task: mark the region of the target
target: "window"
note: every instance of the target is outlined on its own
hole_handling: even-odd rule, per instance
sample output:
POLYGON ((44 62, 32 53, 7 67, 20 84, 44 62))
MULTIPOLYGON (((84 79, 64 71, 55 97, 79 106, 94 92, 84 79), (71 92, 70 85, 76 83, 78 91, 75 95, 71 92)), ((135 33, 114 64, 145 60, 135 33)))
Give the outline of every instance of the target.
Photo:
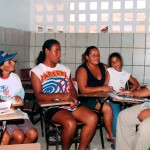
POLYGON ((108 32, 150 32, 150 0, 93 0, 56 0, 35 0, 34 11, 32 20, 35 20, 35 24, 33 23, 35 31, 40 32, 63 32, 68 33, 66 32, 73 33, 100 33, 103 28, 108 27, 108 32))

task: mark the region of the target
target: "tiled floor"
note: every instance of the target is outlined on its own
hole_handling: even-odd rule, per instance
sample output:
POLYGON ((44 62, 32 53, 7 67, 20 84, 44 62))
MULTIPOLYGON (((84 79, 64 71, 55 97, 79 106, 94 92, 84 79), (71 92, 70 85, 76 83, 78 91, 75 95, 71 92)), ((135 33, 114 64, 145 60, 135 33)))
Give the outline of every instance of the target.
MULTIPOLYGON (((101 144, 100 136, 99 134, 99 130, 97 130, 95 135, 91 143, 91 150, 112 150, 110 146, 112 144, 109 142, 107 142, 104 138, 105 142, 105 149, 102 149, 101 144)), ((46 150, 46 148, 45 137, 42 137, 41 134, 41 129, 40 122, 39 122, 34 126, 38 129, 39 133, 39 137, 37 142, 41 143, 41 148, 42 150, 46 150)), ((55 150, 55 146, 49 146, 49 150, 55 150)), ((73 144, 70 150, 74 150, 74 144, 73 144)), ((103 127, 104 135, 105 137, 106 132, 104 128, 103 127)), ((59 149, 61 150, 61 145, 59 149)))

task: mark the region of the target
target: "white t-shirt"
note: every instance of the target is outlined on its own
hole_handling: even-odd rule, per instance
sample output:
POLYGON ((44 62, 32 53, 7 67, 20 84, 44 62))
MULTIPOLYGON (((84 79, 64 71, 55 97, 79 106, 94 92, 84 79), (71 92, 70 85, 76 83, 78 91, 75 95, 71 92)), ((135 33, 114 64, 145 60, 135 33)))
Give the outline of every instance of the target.
POLYGON ((3 99, 4 100, 8 97, 12 97, 17 95, 21 97, 23 100, 24 96, 24 90, 22 86, 22 84, 18 75, 14 73, 10 73, 10 76, 8 78, 4 79, 0 78, 0 99, 3 99))
POLYGON ((110 77, 108 85, 113 87, 114 90, 118 92, 120 91, 118 90, 122 87, 125 88, 126 83, 129 79, 131 74, 123 70, 120 72, 117 71, 113 68, 111 67, 106 70, 109 72, 110 77))
MULTIPOLYGON (((8 78, 4 79, 0 78, 0 99, 4 100, 8 99, 6 98, 9 97, 20 96, 23 100, 24 98, 25 93, 23 88, 22 85, 21 81, 18 75, 12 72, 11 72, 8 78)), ((24 116, 24 119, 29 119, 27 114, 23 112, 24 116)))
MULTIPOLYGON (((46 93, 50 94, 53 93, 69 93, 70 89, 70 86, 68 80, 70 77, 70 69, 67 67, 61 64, 57 64, 56 67, 52 68, 44 65, 44 64, 41 63, 35 67, 30 71, 30 76, 32 71, 33 72, 34 72, 40 80, 42 85, 43 92, 46 93)), ((72 111, 75 109, 70 109, 70 107, 66 106, 62 106, 61 108, 67 109, 72 111)))

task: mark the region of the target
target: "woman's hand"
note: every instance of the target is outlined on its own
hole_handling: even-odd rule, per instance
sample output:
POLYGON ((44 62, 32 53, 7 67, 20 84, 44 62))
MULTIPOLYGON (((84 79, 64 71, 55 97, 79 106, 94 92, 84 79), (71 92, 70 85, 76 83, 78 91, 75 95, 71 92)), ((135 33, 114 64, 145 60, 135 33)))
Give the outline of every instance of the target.
POLYGON ((75 108, 77 106, 78 102, 78 100, 74 99, 71 100, 70 108, 75 108))
POLYGON ((113 87, 111 86, 102 86, 101 88, 103 89, 100 91, 108 92, 112 92, 113 91, 113 87))
POLYGON ((71 100, 72 97, 71 96, 69 93, 60 93, 58 99, 66 101, 69 100, 71 100))
MULTIPOLYGON (((23 101, 22 98, 20 96, 15 96, 13 98, 15 102, 14 103, 23 103, 23 101)), ((13 103, 13 102, 12 103, 13 103)))
POLYGON ((125 95, 133 96, 133 92, 132 92, 128 90, 124 90, 126 91, 121 91, 120 94, 125 95))
POLYGON ((150 109, 144 109, 146 110, 142 110, 138 115, 139 122, 140 120, 141 122, 145 119, 149 117, 150 117, 150 109))

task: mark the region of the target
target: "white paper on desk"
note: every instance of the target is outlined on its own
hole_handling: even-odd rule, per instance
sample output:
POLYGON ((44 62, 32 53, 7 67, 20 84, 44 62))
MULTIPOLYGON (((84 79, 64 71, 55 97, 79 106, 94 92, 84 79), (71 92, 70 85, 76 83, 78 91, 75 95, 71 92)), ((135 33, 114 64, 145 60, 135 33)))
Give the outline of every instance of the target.
POLYGON ((113 93, 108 93, 108 97, 109 96, 115 99, 124 100, 131 100, 131 101, 135 99, 131 96, 123 95, 119 95, 118 92, 111 92, 113 93))
POLYGON ((11 101, 6 101, 4 102, 0 102, 0 113, 3 113, 9 111, 11 106, 11 101))

